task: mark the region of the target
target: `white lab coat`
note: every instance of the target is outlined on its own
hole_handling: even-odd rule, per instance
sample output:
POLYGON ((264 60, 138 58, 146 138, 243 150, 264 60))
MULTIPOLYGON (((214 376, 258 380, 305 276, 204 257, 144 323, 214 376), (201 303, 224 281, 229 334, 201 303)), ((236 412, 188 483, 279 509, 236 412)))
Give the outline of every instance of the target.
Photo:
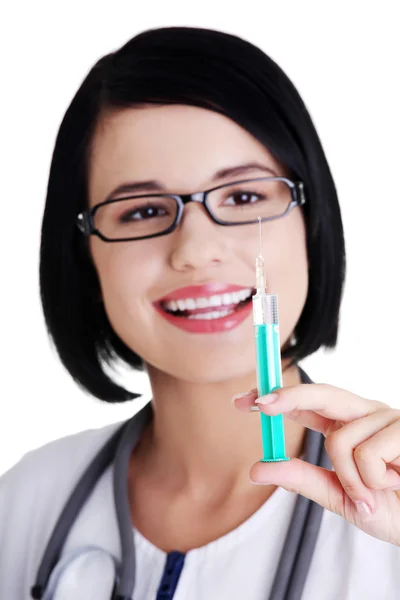
MULTIPOLYGON (((121 423, 117 423, 99 429, 86 431, 57 440, 29 453, 16 465, 0 478, 0 600, 28 600, 42 554, 59 514, 76 482, 91 459, 121 423)), ((217 540, 187 553, 174 598, 180 600, 267 600, 296 496, 279 488, 261 508, 239 527, 217 540)), ((400 548, 372 538, 332 513, 325 511, 315 552, 303 595, 304 600, 400 600, 400 548)), ((100 546, 116 557, 121 557, 112 485, 112 466, 101 478, 74 523, 64 548, 63 556, 87 544, 100 546)), ((87 555, 76 562, 76 568, 65 575, 60 591, 60 599, 108 600, 112 586, 110 564, 106 556, 87 555)), ((134 593, 134 600, 155 600, 166 561, 166 554, 136 531, 135 537, 137 578, 134 593)))

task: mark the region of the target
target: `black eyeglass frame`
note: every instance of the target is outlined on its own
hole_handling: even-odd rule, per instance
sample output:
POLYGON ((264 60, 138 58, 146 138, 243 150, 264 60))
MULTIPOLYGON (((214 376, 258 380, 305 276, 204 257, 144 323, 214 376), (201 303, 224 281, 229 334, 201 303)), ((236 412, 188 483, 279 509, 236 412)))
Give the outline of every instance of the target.
POLYGON ((284 213, 273 217, 264 217, 260 221, 270 221, 282 218, 288 215, 295 206, 303 206, 306 202, 303 182, 299 181, 294 182, 285 177, 261 177, 236 181, 218 186, 207 190, 190 194, 173 194, 165 193, 134 195, 115 199, 109 199, 94 206, 78 214, 76 224, 80 231, 86 236, 95 235, 107 243, 115 242, 134 241, 162 236, 172 232, 179 224, 182 217, 185 204, 192 201, 200 203, 205 207, 207 213, 214 222, 223 226, 250 225, 248 224, 258 223, 258 219, 250 221, 244 221, 232 222, 222 221, 214 216, 207 203, 207 196, 213 191, 237 184, 248 183, 258 181, 283 181, 289 186, 291 193, 292 199, 284 213), (96 212, 101 206, 113 203, 136 198, 150 198, 164 197, 174 198, 178 205, 178 211, 173 223, 165 230, 161 232, 140 237, 111 239, 104 236, 99 230, 95 228, 93 219, 96 212))

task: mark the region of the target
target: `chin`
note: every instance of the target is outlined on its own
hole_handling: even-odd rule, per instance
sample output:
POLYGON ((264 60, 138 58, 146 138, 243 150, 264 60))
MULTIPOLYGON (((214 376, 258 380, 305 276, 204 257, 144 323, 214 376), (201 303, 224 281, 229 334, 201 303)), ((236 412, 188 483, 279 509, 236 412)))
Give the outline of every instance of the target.
MULTIPOLYGON (((176 360, 175 364, 164 367, 164 371, 177 378, 195 383, 211 384, 230 380, 239 379, 256 372, 255 357, 251 355, 247 357, 243 354, 239 354, 234 357, 222 356, 214 357, 198 354, 194 358, 187 356, 184 358, 176 360)), ((174 359, 178 358, 175 354, 174 359)))

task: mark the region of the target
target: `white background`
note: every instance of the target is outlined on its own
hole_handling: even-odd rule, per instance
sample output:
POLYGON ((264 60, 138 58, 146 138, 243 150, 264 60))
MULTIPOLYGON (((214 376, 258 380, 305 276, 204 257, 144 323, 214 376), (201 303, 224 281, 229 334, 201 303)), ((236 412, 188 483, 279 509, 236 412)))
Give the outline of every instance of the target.
POLYGON ((261 47, 286 71, 303 97, 320 135, 339 193, 347 242, 348 268, 338 348, 332 353, 318 353, 302 364, 316 382, 327 382, 400 408, 398 381, 399 304, 399 174, 400 102, 398 1, 345 1, 332 3, 299 1, 225 2, 98 2, 82 0, 78 2, 8 2, 0 14, 1 72, 1 237, 1 321, 2 343, 1 363, 0 474, 11 466, 27 451, 69 433, 128 418, 150 397, 145 375, 128 374, 123 382, 131 389, 146 392, 142 402, 111 405, 93 399, 78 388, 59 362, 46 334, 39 299, 38 269, 41 222, 51 155, 58 127, 67 107, 85 75, 99 57, 115 49, 144 29, 169 25, 203 26, 237 34, 261 47))

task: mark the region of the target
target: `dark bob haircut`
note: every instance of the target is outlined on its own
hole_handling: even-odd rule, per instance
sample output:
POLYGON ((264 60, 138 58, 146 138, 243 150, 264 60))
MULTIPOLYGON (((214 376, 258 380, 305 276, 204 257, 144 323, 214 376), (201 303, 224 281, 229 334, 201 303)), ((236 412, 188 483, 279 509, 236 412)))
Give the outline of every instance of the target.
POLYGON ((343 228, 335 185, 319 138, 308 111, 293 84, 277 64, 256 46, 236 36, 214 30, 186 27, 169 27, 143 31, 117 50, 101 58, 88 73, 67 110, 57 135, 51 163, 41 235, 40 262, 40 293, 47 329, 63 364, 79 386, 97 398, 109 402, 122 402, 139 396, 118 385, 103 368, 121 360, 137 371, 145 369, 142 359, 123 343, 111 327, 100 298, 100 285, 88 248, 88 241, 77 228, 76 219, 79 212, 87 208, 87 170, 91 139, 100 115, 109 109, 157 104, 180 104, 196 106, 219 112, 237 123, 267 147, 274 157, 284 165, 293 179, 304 182, 306 203, 303 208, 306 226, 309 267, 309 288, 305 305, 295 329, 297 342, 281 354, 295 363, 323 347, 334 348, 337 342, 339 315, 345 272, 345 254, 343 228))

